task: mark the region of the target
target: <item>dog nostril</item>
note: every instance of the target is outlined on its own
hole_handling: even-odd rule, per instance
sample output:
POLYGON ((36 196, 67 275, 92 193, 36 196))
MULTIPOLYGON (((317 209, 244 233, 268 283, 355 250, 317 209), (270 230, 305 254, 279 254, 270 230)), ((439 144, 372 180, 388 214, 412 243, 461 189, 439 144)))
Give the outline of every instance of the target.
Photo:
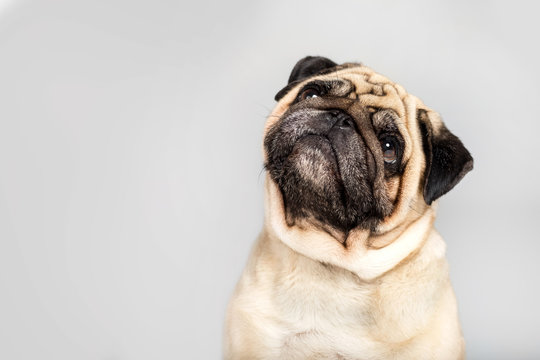
POLYGON ((343 129, 350 128, 354 128, 354 121, 352 117, 350 115, 339 109, 329 109, 328 112, 329 119, 333 124, 334 127, 338 127, 343 129))
POLYGON ((337 117, 342 113, 338 110, 330 110, 329 112, 331 116, 336 117, 337 117))
POLYGON ((352 120, 349 116, 343 116, 339 117, 335 125, 341 128, 350 128, 354 127, 352 120))

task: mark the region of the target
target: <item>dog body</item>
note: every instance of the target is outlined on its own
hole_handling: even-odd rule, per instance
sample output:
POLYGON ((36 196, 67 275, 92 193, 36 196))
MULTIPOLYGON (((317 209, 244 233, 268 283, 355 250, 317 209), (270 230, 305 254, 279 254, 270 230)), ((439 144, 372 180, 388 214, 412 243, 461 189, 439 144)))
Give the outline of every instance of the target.
POLYGON ((472 158, 459 140, 445 128, 438 115, 397 84, 359 64, 338 65, 327 59, 307 57, 298 62, 286 87, 275 97, 280 101, 266 122, 264 151, 267 168, 264 227, 230 303, 226 318, 225 359, 464 359, 464 344, 458 319, 456 301, 449 279, 445 253, 445 243, 433 227, 437 199, 452 188, 472 167, 472 158))

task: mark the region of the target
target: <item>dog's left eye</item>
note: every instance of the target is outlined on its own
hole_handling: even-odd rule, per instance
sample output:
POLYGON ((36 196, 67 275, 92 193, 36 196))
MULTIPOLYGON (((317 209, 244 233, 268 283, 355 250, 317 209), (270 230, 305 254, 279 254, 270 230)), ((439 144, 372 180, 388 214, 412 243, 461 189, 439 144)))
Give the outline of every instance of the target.
POLYGON ((384 162, 387 164, 392 164, 396 163, 398 157, 398 153, 397 142, 394 138, 388 136, 381 139, 381 143, 383 154, 384 162))
POLYGON ((310 98, 313 98, 318 97, 321 95, 319 91, 313 88, 309 88, 307 89, 306 89, 301 93, 300 98, 303 100, 310 98))

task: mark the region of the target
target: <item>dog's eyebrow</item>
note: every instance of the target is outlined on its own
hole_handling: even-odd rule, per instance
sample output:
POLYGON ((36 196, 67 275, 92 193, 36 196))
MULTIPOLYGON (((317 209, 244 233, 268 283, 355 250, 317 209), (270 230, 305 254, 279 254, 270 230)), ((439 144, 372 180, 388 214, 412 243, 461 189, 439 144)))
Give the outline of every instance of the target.
POLYGON ((341 79, 337 79, 323 80, 317 79, 319 80, 314 80, 307 83, 300 89, 298 93, 300 94, 306 89, 315 88, 323 92, 323 95, 329 95, 343 97, 349 95, 354 89, 353 84, 349 80, 341 79))
POLYGON ((399 119, 398 115, 392 110, 388 109, 381 109, 373 114, 372 119, 372 123, 375 128, 381 130, 396 132, 398 131, 398 127, 397 123, 399 119))

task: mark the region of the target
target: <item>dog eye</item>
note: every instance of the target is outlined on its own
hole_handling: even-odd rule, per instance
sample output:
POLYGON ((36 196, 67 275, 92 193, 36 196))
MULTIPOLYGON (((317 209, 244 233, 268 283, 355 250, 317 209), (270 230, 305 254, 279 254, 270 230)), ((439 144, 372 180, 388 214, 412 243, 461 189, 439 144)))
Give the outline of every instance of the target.
POLYGON ((321 95, 319 91, 313 88, 308 88, 303 91, 300 96, 301 100, 305 100, 305 99, 318 97, 321 95))
POLYGON ((381 143, 383 154, 384 162, 387 164, 393 164, 397 161, 398 155, 397 142, 394 138, 390 137, 383 137, 385 138, 381 139, 381 143))

